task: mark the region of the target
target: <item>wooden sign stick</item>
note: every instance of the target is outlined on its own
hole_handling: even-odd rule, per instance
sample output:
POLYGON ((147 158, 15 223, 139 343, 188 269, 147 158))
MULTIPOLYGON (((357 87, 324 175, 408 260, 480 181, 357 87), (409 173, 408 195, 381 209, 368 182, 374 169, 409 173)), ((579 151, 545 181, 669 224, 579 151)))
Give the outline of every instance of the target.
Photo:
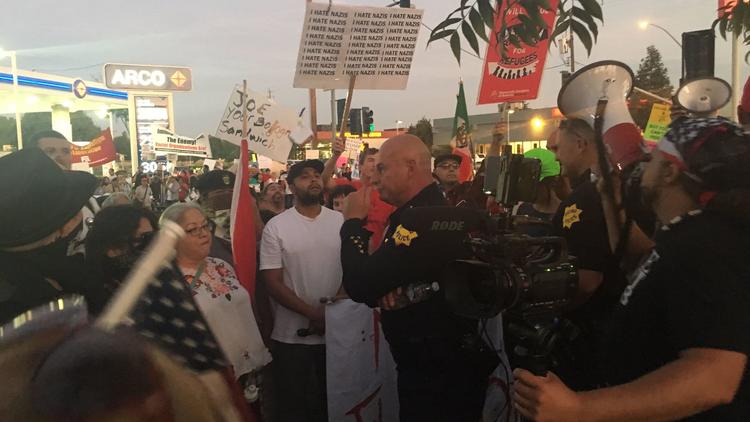
MULTIPOLYGON (((310 111, 310 118, 311 130, 313 134, 312 147, 313 149, 317 149, 318 142, 317 129, 317 106, 316 89, 309 89, 310 111)), ((313 0, 306 0, 307 4, 313 0)))
POLYGON ((352 104, 353 93, 356 79, 356 74, 352 74, 350 77, 348 92, 345 107, 344 113, 342 115, 342 119, 340 133, 340 138, 343 138, 345 132, 347 128, 348 120, 352 104))
POLYGON ((241 102, 242 104, 242 139, 247 140, 248 134, 247 108, 248 97, 247 90, 247 81, 243 79, 243 97, 241 102))

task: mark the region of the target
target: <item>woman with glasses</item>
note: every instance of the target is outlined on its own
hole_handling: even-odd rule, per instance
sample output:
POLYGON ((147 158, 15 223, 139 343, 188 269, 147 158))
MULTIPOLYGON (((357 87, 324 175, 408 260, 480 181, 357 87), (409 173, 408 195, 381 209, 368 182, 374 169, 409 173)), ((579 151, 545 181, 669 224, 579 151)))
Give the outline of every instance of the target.
POLYGON ((236 377, 238 378, 260 368, 270 362, 271 357, 261 338, 254 315, 249 293, 241 286, 233 267, 224 260, 209 256, 211 248, 213 225, 206 217, 200 207, 194 204, 176 203, 167 208, 159 220, 177 222, 187 233, 177 244, 176 264, 189 285, 195 300, 233 368, 236 377))

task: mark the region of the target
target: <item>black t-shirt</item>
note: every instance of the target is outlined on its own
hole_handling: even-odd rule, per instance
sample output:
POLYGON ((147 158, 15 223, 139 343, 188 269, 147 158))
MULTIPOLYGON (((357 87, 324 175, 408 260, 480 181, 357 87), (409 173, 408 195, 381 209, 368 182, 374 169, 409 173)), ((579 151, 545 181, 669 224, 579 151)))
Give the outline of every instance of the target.
MULTIPOLYGON (((693 216, 688 216, 657 232, 655 249, 634 274, 618 302, 604 346, 603 368, 611 385, 627 383, 678 359, 680 351, 693 348, 712 348, 750 354, 750 250, 746 235, 715 214, 707 212, 693 216)), ((687 419, 691 421, 750 421, 750 380, 747 367, 740 388, 733 402, 687 419)))
POLYGON ((609 315, 625 284, 625 279, 609 244, 607 228, 600 197, 595 184, 590 179, 590 170, 573 183, 573 191, 561 204, 552 221, 555 235, 564 237, 567 243, 569 254, 575 257, 577 268, 603 273, 603 283, 588 301, 567 316, 574 322, 586 322, 592 318, 600 319, 609 315))
POLYGON ((559 366, 554 369, 565 383, 575 389, 587 389, 594 388, 600 384, 602 379, 594 364, 599 358, 598 346, 606 329, 606 324, 625 285, 625 278, 610 248, 606 223, 599 194, 588 170, 576 180, 572 181, 573 191, 561 204, 552 221, 553 233, 566 239, 569 254, 575 257, 576 268, 603 273, 603 282, 588 300, 583 304, 563 315, 577 326, 581 331, 577 338, 570 346, 569 353, 559 359, 559 366))

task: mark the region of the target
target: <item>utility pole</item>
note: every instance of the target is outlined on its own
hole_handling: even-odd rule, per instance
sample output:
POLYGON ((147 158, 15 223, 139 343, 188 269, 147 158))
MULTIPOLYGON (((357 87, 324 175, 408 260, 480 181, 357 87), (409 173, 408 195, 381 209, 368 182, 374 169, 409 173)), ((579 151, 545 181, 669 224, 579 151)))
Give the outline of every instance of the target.
POLYGON ((333 143, 335 140, 338 129, 337 114, 337 103, 335 93, 335 89, 330 89, 331 95, 330 99, 331 103, 330 105, 331 109, 331 133, 332 149, 333 147, 333 143))

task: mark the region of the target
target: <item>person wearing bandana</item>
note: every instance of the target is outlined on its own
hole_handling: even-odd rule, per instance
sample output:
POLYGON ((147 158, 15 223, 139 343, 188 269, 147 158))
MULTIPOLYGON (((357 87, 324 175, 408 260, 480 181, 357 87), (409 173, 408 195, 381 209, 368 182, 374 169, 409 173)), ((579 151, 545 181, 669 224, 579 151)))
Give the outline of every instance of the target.
MULTIPOLYGON (((750 377, 747 366, 750 344, 750 249, 747 238, 750 225, 750 137, 738 126, 721 117, 676 120, 654 150, 644 170, 640 185, 644 202, 650 206, 662 225, 652 242, 636 226, 631 233, 629 243, 640 248, 643 258, 618 301, 603 349, 603 363, 607 387, 575 393, 552 372, 538 377, 524 370, 516 370, 515 406, 525 416, 536 421, 750 421, 750 377)), ((618 225, 626 216, 615 204, 602 200, 608 225, 618 225)), ((631 254, 636 248, 629 246, 631 254)))
POLYGON ((0 322, 4 322, 29 309, 66 294, 83 294, 87 299, 97 297, 102 293, 88 275, 83 262, 83 255, 79 253, 80 235, 85 226, 82 210, 96 188, 97 180, 93 175, 83 172, 64 170, 38 148, 28 148, 0 158, 0 213, 3 217, 0 221, 0 322))

